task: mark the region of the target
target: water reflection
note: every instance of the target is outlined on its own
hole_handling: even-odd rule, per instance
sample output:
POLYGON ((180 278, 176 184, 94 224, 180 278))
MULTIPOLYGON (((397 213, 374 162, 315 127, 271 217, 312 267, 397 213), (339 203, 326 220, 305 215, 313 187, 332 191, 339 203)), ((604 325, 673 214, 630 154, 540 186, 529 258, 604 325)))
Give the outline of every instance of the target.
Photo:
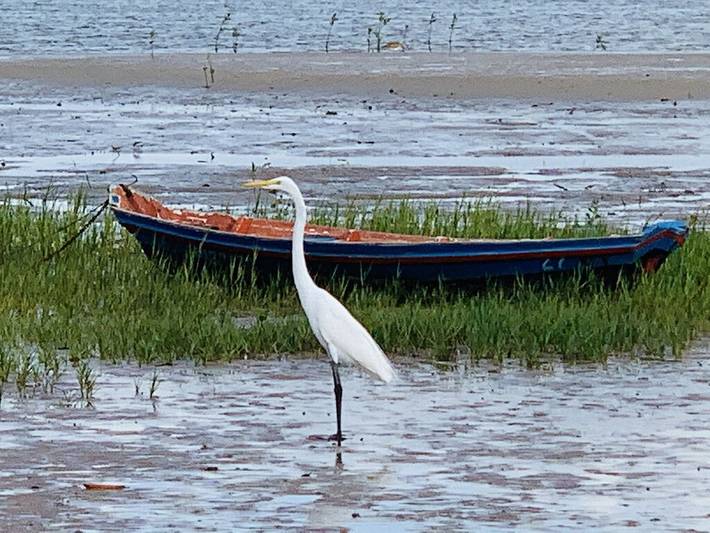
POLYGON ((400 361, 401 379, 392 386, 381 386, 355 371, 343 372, 346 440, 339 452, 330 441, 308 439, 311 434, 329 435, 334 421, 331 384, 323 380, 325 361, 244 362, 226 366, 162 368, 158 402, 135 395, 135 379, 152 371, 128 366, 101 366, 95 410, 67 408, 50 398, 4 400, 0 428, 4 450, 0 463, 0 492, 9 511, 0 517, 0 529, 11 529, 22 516, 44 526, 151 529, 158 519, 178 529, 247 527, 267 528, 276 523, 295 528, 344 527, 367 530, 397 526, 412 529, 483 527, 598 528, 616 529, 631 523, 702 529, 706 519, 710 481, 705 459, 710 438, 710 376, 706 343, 678 363, 612 359, 607 365, 566 367, 556 364, 544 371, 482 365, 461 371, 438 370, 426 365, 400 361), (119 493, 89 494, 79 487, 85 481, 120 482, 128 487, 119 493))

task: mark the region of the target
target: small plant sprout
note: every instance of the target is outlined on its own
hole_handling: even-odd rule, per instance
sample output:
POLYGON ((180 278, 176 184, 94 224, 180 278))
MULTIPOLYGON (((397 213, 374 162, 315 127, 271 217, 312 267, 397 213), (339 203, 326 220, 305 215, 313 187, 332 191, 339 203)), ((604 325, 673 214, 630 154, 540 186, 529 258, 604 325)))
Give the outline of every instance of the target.
POLYGON ((37 358, 42 374, 42 387, 44 392, 53 393, 55 384, 58 382, 62 372, 62 362, 55 349, 44 347, 40 347, 37 352, 37 358))
POLYGON ((335 11, 330 18, 328 32, 326 37, 325 48, 326 53, 330 52, 329 51, 329 44, 332 32, 333 27, 335 23, 338 19, 337 18, 337 14, 335 11))
POLYGON ((219 45, 219 40, 221 35, 225 28, 227 23, 231 21, 231 13, 227 12, 220 23, 219 27, 214 39, 214 49, 215 53, 218 53, 219 45))
POLYGON ((203 86, 207 89, 211 88, 210 87, 208 73, 209 68, 207 65, 203 65, 203 67, 202 68, 205 80, 205 85, 203 86))
POLYGON ((22 398, 26 397, 26 391, 29 384, 29 380, 33 370, 33 362, 30 354, 23 354, 20 358, 19 364, 16 369, 15 376, 15 380, 18 396, 22 398))
POLYGON ((232 49, 235 54, 238 52, 239 40, 240 35, 241 35, 240 31, 239 26, 235 26, 232 31, 232 49))
POLYGON ((378 12, 378 23, 376 27, 373 31, 376 41, 376 50, 378 53, 381 52, 382 38, 383 31, 385 26, 391 21, 391 17, 386 16, 385 12, 378 12))
POLYGON ((367 49, 368 53, 370 53, 372 49, 371 42, 371 36, 373 31, 371 27, 368 27, 367 36, 367 49))
POLYGON ((205 80, 205 84, 204 87, 208 89, 214 84, 215 78, 214 76, 215 72, 211 59, 209 52, 206 57, 206 62, 207 64, 202 67, 203 72, 205 80))
POLYGON ((449 53, 451 53, 452 49, 453 33, 456 27, 457 19, 458 21, 456 13, 454 13, 452 19, 451 23, 449 27, 450 30, 448 43, 449 47, 449 53))
POLYGON ((427 43, 428 51, 432 53, 431 43, 431 39, 433 27, 433 25, 437 20, 434 12, 432 12, 428 23, 427 39, 427 43))
POLYGON ((401 44, 402 42, 402 50, 403 50, 407 48, 407 37, 409 28, 409 24, 406 24, 403 31, 401 44))
POLYGON ((608 43, 604 38, 605 37, 601 34, 597 34, 595 44, 595 49, 601 49, 602 51, 606 51, 608 43))
POLYGON ((94 372, 91 368, 86 358, 84 357, 79 360, 75 367, 78 382, 80 390, 80 397, 88 407, 93 407, 93 402, 94 392, 96 381, 96 376, 94 372))
POLYGON ((5 385, 9 382, 10 376, 14 368, 15 363, 13 355, 11 352, 3 347, 0 347, 0 404, 1 406, 5 385))
POLYGON ((149 399, 153 400, 158 398, 154 395, 157 391, 158 386, 160 382, 159 374, 156 368, 153 372, 151 379, 150 387, 149 392, 149 399))
POLYGON ((154 59, 154 46, 156 34, 155 30, 151 30, 149 34, 149 42, 151 57, 151 59, 154 59))

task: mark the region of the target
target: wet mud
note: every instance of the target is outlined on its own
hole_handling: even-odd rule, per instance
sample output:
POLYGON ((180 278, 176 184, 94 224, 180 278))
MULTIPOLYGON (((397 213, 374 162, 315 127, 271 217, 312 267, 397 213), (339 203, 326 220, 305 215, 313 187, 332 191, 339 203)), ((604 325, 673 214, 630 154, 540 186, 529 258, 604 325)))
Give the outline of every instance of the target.
POLYGON ((100 364, 94 409, 76 402, 76 386, 68 375, 51 396, 5 397, 0 412, 0 530, 26 531, 50 528, 92 530, 187 530, 345 528, 355 531, 389 530, 534 529, 616 530, 633 527, 681 531, 706 529, 710 519, 710 469, 707 462, 710 429, 710 365, 706 348, 692 350, 682 361, 611 360, 605 365, 565 366, 557 362, 539 370, 526 370, 514 364, 436 367, 411 361, 399 361, 400 379, 390 386, 378 385, 354 369, 343 371, 344 421, 343 465, 337 468, 334 444, 316 437, 333 433, 335 424, 330 370, 325 360, 297 359, 200 367, 185 365, 160 368, 156 399, 147 398, 153 369, 100 364), (85 483, 126 485, 122 490, 86 490, 85 483))
POLYGON ((389 92, 370 98, 293 94, 288 92, 234 93, 168 88, 62 88, 13 82, 4 88, 0 109, 0 182, 9 196, 40 198, 50 185, 66 196, 81 186, 88 187, 93 200, 100 201, 110 183, 138 180, 138 187, 169 205, 204 208, 243 208, 254 201, 253 194, 239 189, 240 181, 256 176, 292 175, 303 188, 308 203, 407 198, 452 202, 464 197, 494 198, 509 207, 531 202, 537 207, 580 216, 605 216, 624 225, 640 225, 659 218, 686 217, 691 213, 706 213, 710 198, 710 144, 703 134, 710 122, 710 101, 569 102, 561 101, 434 98, 407 98, 389 92))

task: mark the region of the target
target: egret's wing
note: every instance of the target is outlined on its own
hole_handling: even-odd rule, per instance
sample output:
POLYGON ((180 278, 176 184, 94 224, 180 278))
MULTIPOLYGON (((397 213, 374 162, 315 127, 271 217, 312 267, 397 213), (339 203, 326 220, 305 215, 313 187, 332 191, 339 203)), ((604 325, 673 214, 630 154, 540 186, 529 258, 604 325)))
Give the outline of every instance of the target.
POLYGON ((318 327, 320 335, 327 344, 332 356, 336 361, 343 360, 347 362, 351 361, 360 365, 369 373, 386 382, 391 381, 395 376, 395 371, 385 354, 369 333, 350 313, 342 304, 325 290, 320 289, 318 307, 318 327))

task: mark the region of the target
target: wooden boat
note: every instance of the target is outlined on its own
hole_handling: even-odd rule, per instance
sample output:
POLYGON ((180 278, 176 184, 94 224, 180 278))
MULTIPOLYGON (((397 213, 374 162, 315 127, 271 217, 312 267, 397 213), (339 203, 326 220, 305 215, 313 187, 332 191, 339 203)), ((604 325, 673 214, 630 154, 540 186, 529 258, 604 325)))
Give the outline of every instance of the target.
MULTIPOLYGON (((313 272, 339 273, 369 280, 398 278, 404 280, 466 282, 501 277, 531 276, 587 270, 617 273, 621 270, 656 271, 669 254, 684 243, 689 228, 682 221, 666 221, 650 225, 640 234, 586 238, 501 240, 474 240, 418 236, 310 225, 306 228, 305 251, 309 267, 313 272)), ((257 269, 264 271, 290 267, 292 222, 215 213, 169 209, 154 199, 121 185, 111 190, 109 204, 119 223, 136 237, 148 257, 160 256, 181 262, 192 253, 202 262, 226 266, 236 259, 255 260, 257 269)))

